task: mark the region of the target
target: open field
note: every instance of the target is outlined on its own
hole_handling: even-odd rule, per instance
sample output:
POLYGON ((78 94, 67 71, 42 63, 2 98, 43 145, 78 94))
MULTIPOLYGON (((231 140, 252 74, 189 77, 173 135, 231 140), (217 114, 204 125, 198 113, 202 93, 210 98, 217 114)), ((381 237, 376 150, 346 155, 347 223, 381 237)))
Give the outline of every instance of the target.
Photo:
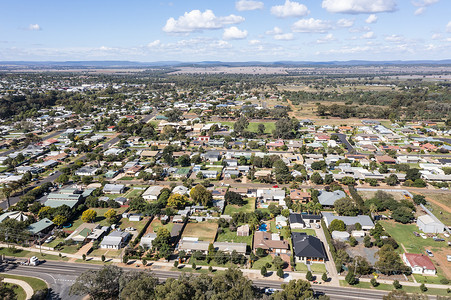
MULTIPOLYGON (((93 210, 97 212, 97 216, 94 222, 94 223, 98 223, 102 226, 109 226, 104 215, 110 208, 90 208, 93 210)), ((84 223, 81 218, 81 214, 80 214, 77 219, 72 222, 72 226, 68 228, 64 228, 69 231, 73 231, 77 228, 82 224, 84 223)), ((127 208, 125 207, 121 207, 119 208, 115 208, 116 211, 118 215, 122 214, 127 208)))
MULTIPOLYGON (((258 125, 260 124, 264 124, 265 126, 265 133, 270 134, 272 133, 275 128, 275 122, 250 122, 248 128, 247 126, 247 131, 254 132, 256 133, 258 130, 258 125)), ((218 122, 221 123, 223 125, 227 126, 232 129, 235 122, 230 122, 224 121, 226 122, 218 122)))
POLYGON ((159 219, 155 218, 154 218, 148 228, 146 233, 156 233, 158 229, 159 228, 163 226, 164 227, 170 232, 171 232, 172 228, 174 225, 174 223, 170 222, 165 225, 163 225, 159 219))
POLYGON ((246 198, 244 199, 248 202, 245 205, 241 206, 228 204, 225 208, 224 213, 226 215, 230 215, 231 217, 234 213, 239 212, 246 212, 244 213, 253 212, 255 209, 255 198, 246 198))
POLYGON ((190 237, 199 238, 199 240, 204 241, 208 241, 212 243, 214 242, 216 235, 218 224, 213 222, 202 222, 200 223, 188 223, 185 228, 183 232, 182 237, 190 237))
MULTIPOLYGON (((366 200, 373 198, 376 193, 376 191, 358 191, 358 195, 359 193, 363 199, 366 200)), ((405 199, 404 194, 403 196, 402 192, 386 192, 389 194, 393 196, 395 200, 401 200, 405 199)))
POLYGON ((428 202, 428 208, 433 212, 435 216, 447 226, 451 226, 451 193, 441 194, 437 194, 424 192, 423 194, 428 202))

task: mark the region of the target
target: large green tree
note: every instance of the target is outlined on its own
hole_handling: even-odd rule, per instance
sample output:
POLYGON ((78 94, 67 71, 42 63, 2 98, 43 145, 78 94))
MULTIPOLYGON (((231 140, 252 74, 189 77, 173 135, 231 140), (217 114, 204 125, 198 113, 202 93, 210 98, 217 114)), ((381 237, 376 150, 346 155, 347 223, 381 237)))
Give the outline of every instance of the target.
POLYGON ((276 291, 273 296, 273 300, 302 300, 309 299, 313 298, 313 291, 309 282, 304 280, 292 280, 287 284, 282 284, 282 291, 276 291))
POLYGON ((194 202, 204 206, 211 206, 212 202, 212 193, 206 189, 203 185, 199 184, 193 188, 191 189, 190 194, 191 197, 194 202))

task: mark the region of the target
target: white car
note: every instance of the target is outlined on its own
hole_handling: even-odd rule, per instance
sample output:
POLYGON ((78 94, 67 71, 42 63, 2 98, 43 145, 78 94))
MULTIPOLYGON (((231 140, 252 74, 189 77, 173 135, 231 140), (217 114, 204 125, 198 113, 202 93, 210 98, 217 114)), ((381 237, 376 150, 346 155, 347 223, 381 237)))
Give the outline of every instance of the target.
POLYGON ((451 255, 447 255, 447 261, 451 262, 451 255))
POLYGON ((424 233, 420 233, 420 235, 423 239, 427 239, 427 237, 424 233))
POLYGON ((48 237, 45 241, 45 243, 49 243, 53 241, 55 238, 54 236, 52 236, 48 237))
POLYGON ((426 249, 425 252, 429 255, 427 256, 434 257, 433 253, 429 250, 427 249, 426 249))

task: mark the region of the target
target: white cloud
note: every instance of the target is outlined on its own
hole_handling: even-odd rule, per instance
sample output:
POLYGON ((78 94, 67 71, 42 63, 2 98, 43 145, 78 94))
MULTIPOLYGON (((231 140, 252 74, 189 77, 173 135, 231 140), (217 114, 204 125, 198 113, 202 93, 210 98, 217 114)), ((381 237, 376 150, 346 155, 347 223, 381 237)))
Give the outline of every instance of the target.
POLYGON ((164 27, 163 26, 163 31, 170 33, 186 33, 200 30, 209 29, 218 29, 222 28, 226 25, 235 24, 243 22, 245 18, 241 16, 232 15, 220 17, 215 16, 212 10, 205 10, 205 12, 201 12, 200 10, 192 10, 191 12, 187 12, 182 16, 180 16, 177 20, 171 17, 167 21, 164 27))
POLYGON ((260 40, 254 39, 255 40, 250 40, 249 43, 251 45, 257 45, 261 43, 260 40))
POLYGON ((451 21, 449 22, 448 23, 446 27, 446 30, 447 32, 451 32, 451 21))
POLYGON ((41 25, 35 24, 30 24, 27 29, 31 31, 38 31, 42 29, 40 26, 41 25))
POLYGON ((415 16, 423 14, 426 10, 426 7, 421 7, 417 9, 416 9, 414 13, 414 15, 417 15, 415 16))
POLYGON ((241 30, 234 26, 231 26, 233 27, 225 28, 223 35, 223 39, 243 39, 247 37, 248 33, 246 30, 241 30))
POLYGON ((328 11, 334 13, 348 13, 352 14, 367 13, 372 13, 391 12, 396 10, 396 2, 393 0, 323 0, 322 7, 328 11))
POLYGON ((295 32, 325 32, 333 27, 330 24, 330 22, 318 19, 315 19, 311 18, 309 19, 302 19, 296 22, 292 25, 292 30, 295 32))
POLYGON ((279 34, 283 33, 282 29, 276 26, 277 27, 275 27, 271 30, 266 31, 265 33, 268 35, 272 35, 279 34))
POLYGON ((155 40, 155 41, 148 43, 147 47, 151 48, 159 46, 161 43, 161 41, 159 40, 155 40))
POLYGON ((317 39, 317 42, 318 44, 330 42, 336 40, 334 36, 332 36, 334 35, 330 33, 325 36, 319 39, 317 39))
POLYGON ((404 41, 404 38, 401 36, 395 34, 385 37, 385 40, 389 42, 400 42, 404 41))
POLYGON ((279 40, 293 40, 294 38, 293 34, 291 33, 286 33, 284 34, 278 34, 274 35, 274 39, 279 40))
POLYGON ((346 19, 341 19, 337 21, 337 26, 342 27, 349 28, 347 27, 352 27, 354 24, 354 20, 346 19))
POLYGON ((378 18, 375 14, 370 14, 372 15, 369 15, 367 19, 365 21, 366 23, 371 24, 377 22, 378 18))
POLYGON ((431 38, 435 40, 443 38, 442 37, 442 35, 438 33, 434 34, 433 34, 431 38))
POLYGON ((288 0, 286 0, 286 1, 283 5, 279 5, 271 7, 271 14, 281 18, 292 17, 300 17, 308 15, 310 12, 307 7, 303 4, 296 2, 288 0))
POLYGON ((419 7, 419 8, 415 10, 414 15, 418 16, 419 15, 423 14, 426 10, 426 6, 427 7, 434 4, 438 2, 440 0, 421 0, 419 1, 412 1, 412 4, 417 7, 419 7))
POLYGON ((264 3, 259 1, 247 0, 240 0, 236 2, 235 7, 238 11, 246 11, 263 9, 264 7, 264 3))
POLYGON ((371 31, 369 32, 368 32, 362 35, 361 38, 366 39, 370 39, 375 38, 374 34, 375 33, 371 31))

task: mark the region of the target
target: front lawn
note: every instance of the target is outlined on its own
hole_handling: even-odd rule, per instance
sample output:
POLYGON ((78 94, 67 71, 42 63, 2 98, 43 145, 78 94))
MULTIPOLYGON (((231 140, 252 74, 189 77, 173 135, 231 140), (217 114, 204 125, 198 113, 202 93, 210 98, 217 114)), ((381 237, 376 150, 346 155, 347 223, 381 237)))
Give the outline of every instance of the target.
POLYGON ((46 254, 45 253, 41 254, 39 252, 35 252, 24 250, 16 249, 15 251, 11 251, 11 249, 7 248, 0 248, 0 255, 15 257, 29 258, 33 256, 35 256, 41 260, 51 260, 64 261, 68 261, 68 257, 60 257, 56 255, 46 254))
POLYGON ((120 228, 124 230, 129 227, 131 227, 135 228, 138 233, 142 230, 143 230, 145 226, 149 220, 149 217, 145 217, 140 221, 128 221, 130 220, 126 218, 122 218, 120 222, 120 228))
POLYGON ((292 232, 303 232, 307 234, 307 235, 316 236, 315 230, 313 229, 293 229, 292 232))
POLYGON ((117 250, 111 249, 103 249, 99 248, 99 249, 94 250, 88 254, 88 256, 92 256, 101 257, 103 254, 105 257, 114 258, 118 258, 121 254, 122 249, 117 250))
POLYGON ((174 225, 174 223, 170 222, 165 225, 163 225, 159 219, 155 218, 154 219, 151 223, 149 227, 151 228, 151 231, 148 230, 148 232, 158 233, 157 232, 158 228, 162 227, 162 226, 166 228, 170 233, 174 225))
MULTIPOLYGON (((370 282, 360 282, 354 285, 350 285, 344 280, 340 280, 340 284, 341 286, 358 288, 369 289, 383 290, 390 291, 394 290, 394 288, 392 284, 388 284, 380 283, 377 287, 373 287, 370 282)), ((444 296, 449 295, 446 289, 442 289, 430 288, 424 293, 421 292, 419 287, 413 286, 402 286, 401 291, 402 290, 403 290, 408 293, 417 294, 439 295, 443 295, 444 296)), ((400 282, 401 284, 402 285, 402 282, 400 282)))
POLYGON ((269 271, 272 270, 272 271, 276 271, 272 263, 273 259, 271 255, 268 254, 267 256, 263 257, 260 258, 253 263, 252 269, 260 269, 268 263, 271 264, 271 267, 266 269, 269 271))
POLYGON ((14 275, 2 273, 0 277, 15 279, 21 280, 27 282, 33 289, 36 293, 36 291, 45 289, 48 287, 46 282, 38 278, 32 277, 28 277, 24 276, 14 275))

